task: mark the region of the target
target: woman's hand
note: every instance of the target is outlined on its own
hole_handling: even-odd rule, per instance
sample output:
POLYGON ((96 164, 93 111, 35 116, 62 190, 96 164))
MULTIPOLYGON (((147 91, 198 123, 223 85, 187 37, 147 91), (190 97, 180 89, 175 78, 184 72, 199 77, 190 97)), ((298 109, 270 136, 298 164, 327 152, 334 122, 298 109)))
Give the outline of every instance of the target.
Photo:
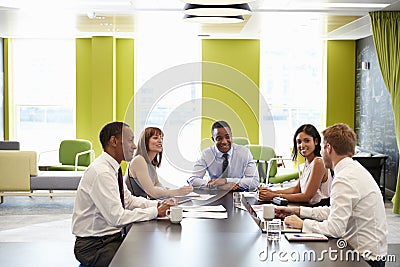
POLYGON ((191 186, 183 186, 178 189, 178 194, 179 196, 183 196, 188 194, 192 192, 193 191, 193 187, 191 186))
POLYGON ((277 196, 276 193, 267 188, 263 187, 259 187, 259 189, 258 196, 259 200, 266 201, 271 201, 273 197, 277 196))

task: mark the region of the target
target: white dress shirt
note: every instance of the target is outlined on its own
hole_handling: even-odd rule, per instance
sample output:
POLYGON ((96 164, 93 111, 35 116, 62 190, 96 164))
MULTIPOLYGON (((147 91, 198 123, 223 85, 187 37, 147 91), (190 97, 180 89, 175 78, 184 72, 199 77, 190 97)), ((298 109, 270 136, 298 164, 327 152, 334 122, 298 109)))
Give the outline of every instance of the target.
POLYGON ((85 171, 78 187, 73 211, 72 222, 72 233, 77 236, 81 237, 110 235, 119 232, 123 226, 133 222, 149 220, 157 217, 158 212, 157 207, 157 201, 148 200, 142 197, 134 197, 127 189, 124 182, 124 192, 125 210, 122 206, 119 193, 118 178, 118 170, 120 166, 116 160, 104 151, 85 171))
POLYGON ((332 183, 331 196, 331 207, 319 207, 313 208, 305 207, 301 207, 300 212, 301 217, 310 218, 315 220, 305 219, 302 231, 320 233, 337 238, 344 238, 352 248, 359 252, 361 255, 365 255, 367 260, 376 260, 378 256, 383 256, 387 254, 387 226, 385 210, 382 196, 379 187, 369 172, 358 162, 350 158, 344 158, 336 165, 334 170, 335 176, 332 183))
MULTIPOLYGON (((231 149, 227 152, 228 156, 228 175, 227 182, 231 182, 238 183, 241 188, 247 190, 250 188, 253 189, 257 188, 259 184, 259 177, 257 169, 250 150, 243 146, 235 144, 232 144, 231 149)), ((199 160, 195 163, 192 175, 188 180, 189 184, 196 187, 206 185, 208 181, 203 179, 207 170, 210 179, 220 178, 222 174, 223 154, 215 145, 208 148, 203 151, 199 160)))

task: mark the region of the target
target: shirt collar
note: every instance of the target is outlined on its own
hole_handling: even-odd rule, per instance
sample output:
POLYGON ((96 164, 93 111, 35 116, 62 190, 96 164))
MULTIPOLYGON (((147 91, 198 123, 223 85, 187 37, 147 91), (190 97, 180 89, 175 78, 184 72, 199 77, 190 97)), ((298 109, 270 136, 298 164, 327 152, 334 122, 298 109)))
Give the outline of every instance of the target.
POLYGON ((340 172, 344 167, 353 161, 353 159, 349 157, 346 157, 344 158, 337 163, 334 169, 335 177, 336 175, 336 174, 340 172))
POLYGON ((119 169, 120 168, 120 164, 118 164, 118 163, 112 156, 107 153, 108 152, 103 151, 102 155, 109 164, 110 162, 110 164, 117 173, 119 169))
MULTIPOLYGON (((223 158, 223 154, 226 154, 222 152, 215 146, 217 145, 214 145, 214 148, 216 152, 216 156, 219 158, 223 158)), ((234 146, 234 144, 231 144, 231 149, 227 152, 226 153, 230 156, 227 158, 231 158, 233 152, 234 146)))

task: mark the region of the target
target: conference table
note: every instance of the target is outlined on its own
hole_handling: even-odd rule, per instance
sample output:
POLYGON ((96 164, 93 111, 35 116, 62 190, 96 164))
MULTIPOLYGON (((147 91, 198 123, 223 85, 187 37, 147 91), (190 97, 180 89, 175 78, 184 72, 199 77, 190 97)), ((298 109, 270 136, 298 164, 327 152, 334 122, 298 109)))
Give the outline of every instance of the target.
MULTIPOLYGON (((267 235, 262 233, 247 211, 233 207, 232 193, 224 191, 212 191, 203 190, 197 193, 209 193, 214 195, 209 201, 205 201, 207 205, 223 205, 227 211, 228 219, 183 218, 180 224, 172 224, 168 219, 157 219, 143 222, 133 223, 125 239, 111 262, 110 267, 141 266, 175 266, 179 267, 208 266, 227 266, 231 267, 242 266, 272 266, 276 267, 283 266, 322 266, 326 267, 333 266, 337 267, 346 266, 369 266, 363 259, 355 256, 351 247, 339 248, 336 239, 330 239, 326 241, 289 241, 282 235, 280 241, 276 242, 267 240, 267 235)), ((204 201, 194 200, 182 205, 203 205, 204 201)))

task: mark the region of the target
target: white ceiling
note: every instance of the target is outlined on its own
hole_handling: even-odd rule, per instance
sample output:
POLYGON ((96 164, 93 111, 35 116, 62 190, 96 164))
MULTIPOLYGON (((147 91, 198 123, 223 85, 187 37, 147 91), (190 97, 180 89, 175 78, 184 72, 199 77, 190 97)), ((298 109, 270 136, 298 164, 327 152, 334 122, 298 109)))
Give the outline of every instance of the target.
POLYGON ((185 3, 179 0, 37 0, 12 0, 4 1, 0 0, 0 37, 78 37, 96 35, 128 36, 133 37, 141 35, 186 36, 209 36, 209 38, 268 38, 280 36, 298 36, 304 38, 310 36, 321 37, 331 39, 358 39, 371 35, 368 12, 383 9, 374 7, 326 7, 335 3, 346 4, 350 3, 363 4, 391 4, 385 9, 399 10, 400 1, 394 0, 352 0, 348 1, 340 0, 333 1, 325 0, 256 0, 249 3, 253 13, 245 18, 245 22, 231 25, 204 25, 183 21, 183 15, 182 10, 185 3), (90 19, 89 15, 96 15, 96 18, 90 19))

